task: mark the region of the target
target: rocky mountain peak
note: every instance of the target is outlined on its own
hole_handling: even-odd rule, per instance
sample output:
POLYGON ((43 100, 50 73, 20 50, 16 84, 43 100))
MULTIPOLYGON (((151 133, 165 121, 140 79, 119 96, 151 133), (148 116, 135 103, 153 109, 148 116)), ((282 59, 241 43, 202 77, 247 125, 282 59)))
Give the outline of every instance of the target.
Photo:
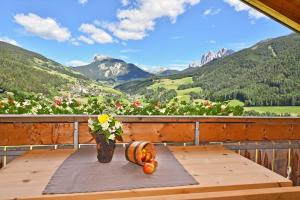
POLYGON ((210 62, 215 59, 227 56, 233 53, 234 51, 230 49, 222 48, 216 52, 210 51, 209 51, 201 56, 201 60, 197 61, 195 61, 188 66, 190 67, 200 67, 210 62))

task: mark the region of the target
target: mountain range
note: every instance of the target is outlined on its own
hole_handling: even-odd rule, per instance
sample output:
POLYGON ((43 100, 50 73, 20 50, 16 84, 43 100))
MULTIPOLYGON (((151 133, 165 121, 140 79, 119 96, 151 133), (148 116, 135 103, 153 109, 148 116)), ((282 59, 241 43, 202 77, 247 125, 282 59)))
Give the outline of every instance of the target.
POLYGON ((0 93, 7 91, 13 92, 17 94, 27 95, 41 93, 47 96, 60 96, 64 95, 78 97, 88 95, 95 95, 97 96, 107 94, 120 94, 120 92, 115 90, 108 86, 96 82, 89 79, 82 74, 68 67, 62 65, 37 53, 0 41, 0 93))
POLYGON ((189 65, 190 69, 192 67, 200 67, 216 59, 218 59, 229 55, 235 52, 234 51, 234 50, 223 48, 222 48, 216 52, 210 51, 209 51, 201 56, 201 60, 197 61, 195 61, 189 65))
POLYGON ((143 70, 135 65, 131 63, 126 63, 125 61, 118 59, 113 58, 106 56, 101 55, 97 55, 90 64, 82 66, 74 67, 73 68, 74 70, 79 72, 84 75, 90 79, 100 81, 127 81, 137 79, 141 79, 150 77, 154 75, 150 73, 143 70))
MULTIPOLYGON (((171 76, 162 78, 174 80, 184 80, 188 77, 192 78, 191 83, 183 83, 177 87, 177 91, 188 90, 192 99, 209 99, 213 101, 221 101, 233 99, 237 99, 249 106, 294 105, 300 105, 300 34, 294 33, 289 35, 263 41, 259 42, 251 47, 211 61, 199 67, 190 68, 171 76), (192 88, 198 88, 194 92, 192 88)), ((155 77, 119 85, 117 88, 125 92, 135 94, 143 94, 145 91, 144 87, 149 87, 154 84, 159 83, 161 78, 155 77)))
POLYGON ((261 41, 251 47, 235 52, 231 50, 223 49, 217 52, 209 52, 203 55, 201 61, 185 70, 181 71, 165 70, 156 75, 145 71, 135 65, 122 60, 100 55, 95 56, 92 62, 88 65, 71 68, 58 63, 42 55, 4 42, 0 42, 0 93, 7 91, 23 94, 34 94, 41 93, 47 96, 56 96, 67 95, 75 97, 114 95, 121 95, 120 90, 128 94, 134 94, 145 95, 146 89, 153 89, 170 85, 173 95, 175 90, 180 94, 188 95, 193 99, 208 99, 214 101, 237 99, 249 106, 300 105, 300 35, 295 33, 285 36, 261 41), (119 83, 114 90, 112 87, 98 82, 105 80, 119 83))

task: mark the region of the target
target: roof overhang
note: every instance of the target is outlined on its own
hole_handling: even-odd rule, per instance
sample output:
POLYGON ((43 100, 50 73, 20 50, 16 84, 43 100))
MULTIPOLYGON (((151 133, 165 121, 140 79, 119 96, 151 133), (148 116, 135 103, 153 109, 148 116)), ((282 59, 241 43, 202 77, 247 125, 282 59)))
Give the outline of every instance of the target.
POLYGON ((240 0, 263 13, 279 22, 288 27, 298 32, 300 32, 300 0, 240 0))

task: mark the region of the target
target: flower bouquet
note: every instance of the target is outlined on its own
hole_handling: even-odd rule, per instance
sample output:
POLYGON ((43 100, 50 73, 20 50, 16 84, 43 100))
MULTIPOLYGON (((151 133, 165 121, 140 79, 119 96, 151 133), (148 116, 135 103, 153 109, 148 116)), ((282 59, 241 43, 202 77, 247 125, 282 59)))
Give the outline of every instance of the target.
POLYGON ((111 116, 107 114, 102 114, 104 115, 99 115, 97 120, 95 120, 89 119, 88 124, 91 133, 95 139, 97 144, 97 150, 98 154, 97 157, 99 162, 103 163, 107 163, 111 161, 114 153, 115 145, 116 140, 122 140, 121 135, 122 137, 122 124, 112 116, 111 116))

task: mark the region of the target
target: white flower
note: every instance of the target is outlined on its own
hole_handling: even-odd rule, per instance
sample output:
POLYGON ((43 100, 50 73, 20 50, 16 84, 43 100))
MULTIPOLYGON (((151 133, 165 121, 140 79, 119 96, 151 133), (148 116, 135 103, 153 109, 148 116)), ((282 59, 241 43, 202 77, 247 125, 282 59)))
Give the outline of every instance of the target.
POLYGON ((226 106, 225 105, 221 105, 221 109, 226 109, 226 106))
POLYGON ((115 124, 115 128, 118 129, 123 126, 122 125, 121 123, 117 121, 115 124))
POLYGON ((104 130, 108 130, 109 126, 109 124, 110 123, 106 122, 102 124, 101 125, 102 129, 104 130))
POLYGON ((112 134, 107 138, 110 140, 115 140, 115 136, 116 135, 112 134))
POLYGON ((165 113, 166 109, 164 108, 159 110, 161 114, 162 113, 165 113))
POLYGON ((31 104, 32 103, 28 100, 27 99, 24 103, 24 106, 27 106, 31 104))

